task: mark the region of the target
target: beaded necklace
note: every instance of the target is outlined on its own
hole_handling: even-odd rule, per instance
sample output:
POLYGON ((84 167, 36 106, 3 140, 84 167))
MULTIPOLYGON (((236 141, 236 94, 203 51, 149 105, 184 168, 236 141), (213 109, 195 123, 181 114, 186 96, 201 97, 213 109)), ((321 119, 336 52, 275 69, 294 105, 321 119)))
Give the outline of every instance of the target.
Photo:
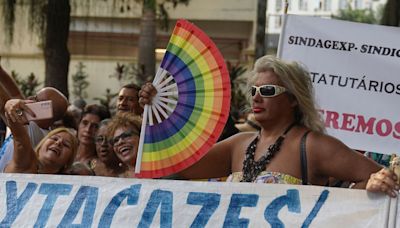
POLYGON ((296 125, 296 123, 292 123, 284 132, 274 143, 269 146, 267 152, 257 161, 254 160, 255 153, 258 141, 260 137, 260 132, 258 135, 249 145, 246 151, 245 159, 243 162, 243 177, 241 182, 253 182, 261 172, 265 170, 266 166, 271 160, 276 153, 280 150, 280 147, 284 140, 287 134, 292 127, 296 125))

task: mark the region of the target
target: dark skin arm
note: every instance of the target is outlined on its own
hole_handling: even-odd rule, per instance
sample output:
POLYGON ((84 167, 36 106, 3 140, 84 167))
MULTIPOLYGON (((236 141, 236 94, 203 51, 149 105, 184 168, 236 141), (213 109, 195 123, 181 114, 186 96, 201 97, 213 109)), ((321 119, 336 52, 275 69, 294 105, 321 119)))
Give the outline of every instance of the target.
POLYGON ((19 89, 16 83, 13 78, 6 73, 0 65, 0 84, 4 87, 11 98, 24 99, 24 97, 22 93, 19 89))
POLYGON ((334 177, 340 180, 354 182, 354 188, 362 189, 366 189, 373 192, 384 192, 393 197, 397 195, 396 191, 400 188, 395 183, 398 177, 388 170, 388 171, 382 174, 382 167, 373 161, 352 150, 340 141, 335 138, 325 135, 315 133, 311 133, 307 141, 307 146, 309 155, 309 160, 313 168, 311 171, 312 180, 318 184, 323 185, 322 180, 326 180, 327 177, 334 177), (377 175, 377 177, 372 177, 377 175))
POLYGON ((6 120, 5 115, 5 111, 4 107, 6 102, 11 98, 4 88, 2 84, 0 84, 0 116, 5 123, 6 120))
POLYGON ((1 66, 0 67, 0 116, 5 122, 5 118, 4 111, 5 113, 4 106, 5 104, 9 99, 14 98, 23 99, 23 96, 17 85, 13 79, 5 72, 1 66))

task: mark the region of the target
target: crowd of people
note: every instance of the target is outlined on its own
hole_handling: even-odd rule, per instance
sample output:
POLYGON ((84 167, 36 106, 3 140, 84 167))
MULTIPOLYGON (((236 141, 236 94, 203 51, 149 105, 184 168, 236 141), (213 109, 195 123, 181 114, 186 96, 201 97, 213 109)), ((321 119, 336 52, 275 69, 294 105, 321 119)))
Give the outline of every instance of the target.
MULTIPOLYGON (((246 121, 250 128, 236 125, 242 132, 237 134, 237 128, 232 136, 221 138, 200 161, 178 173, 176 177, 187 179, 202 179, 227 177, 227 181, 240 182, 302 184, 329 186, 331 180, 339 180, 351 183, 349 187, 364 189, 373 192, 383 192, 393 197, 397 196, 399 190, 398 177, 389 169, 383 168, 372 160, 352 150, 337 139, 326 134, 324 125, 316 107, 310 75, 302 66, 295 62, 287 62, 271 56, 264 56, 256 61, 254 68, 249 76, 249 96, 253 112, 246 121)), ((135 178, 134 172, 144 105, 150 104, 157 91, 151 83, 147 83, 141 88, 133 83, 123 86, 118 94, 116 114, 112 116, 103 106, 92 103, 73 113, 65 96, 55 89, 47 87, 37 92, 36 96, 24 98, 12 80, 1 68, 0 112, 11 133, 4 142, 0 151, 0 172, 88 175, 135 178), (51 99, 53 106, 53 119, 28 121, 27 115, 36 116, 26 104, 51 99)), ((230 120, 227 129, 233 126, 230 120)))

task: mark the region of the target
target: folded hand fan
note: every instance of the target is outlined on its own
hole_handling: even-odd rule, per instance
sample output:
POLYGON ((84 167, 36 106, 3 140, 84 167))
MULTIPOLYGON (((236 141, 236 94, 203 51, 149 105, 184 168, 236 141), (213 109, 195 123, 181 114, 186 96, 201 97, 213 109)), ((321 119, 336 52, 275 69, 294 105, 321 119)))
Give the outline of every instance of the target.
POLYGON ((135 171, 139 177, 153 178, 170 175, 186 168, 200 159, 218 139, 225 125, 230 110, 230 78, 223 58, 216 46, 206 34, 193 24, 185 20, 178 20, 172 34, 163 59, 152 84, 157 88, 157 94, 154 98, 151 105, 146 105, 144 109, 143 120, 135 171))

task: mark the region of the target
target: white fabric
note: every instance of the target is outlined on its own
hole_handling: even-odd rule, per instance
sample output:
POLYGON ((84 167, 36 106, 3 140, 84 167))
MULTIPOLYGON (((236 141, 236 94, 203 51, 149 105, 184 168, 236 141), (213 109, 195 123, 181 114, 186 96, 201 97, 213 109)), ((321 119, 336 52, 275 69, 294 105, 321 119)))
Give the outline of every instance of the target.
MULTIPOLYGON (((35 148, 36 146, 44 137, 50 131, 43 129, 41 129, 35 122, 31 121, 26 127, 30 140, 32 147, 35 148)), ((1 148, 1 152, 2 151, 4 150, 4 154, 0 155, 0 173, 3 172, 6 166, 12 159, 14 151, 14 144, 12 139, 10 140, 6 140, 3 144, 1 148)))
POLYGON ((397 199, 392 199, 382 194, 372 194, 362 190, 278 184, 230 183, 135 179, 56 175, 8 174, 0 174, 0 226, 11 227, 175 227, 322 227, 353 227, 394 228, 399 215, 396 211, 398 204, 397 199))

